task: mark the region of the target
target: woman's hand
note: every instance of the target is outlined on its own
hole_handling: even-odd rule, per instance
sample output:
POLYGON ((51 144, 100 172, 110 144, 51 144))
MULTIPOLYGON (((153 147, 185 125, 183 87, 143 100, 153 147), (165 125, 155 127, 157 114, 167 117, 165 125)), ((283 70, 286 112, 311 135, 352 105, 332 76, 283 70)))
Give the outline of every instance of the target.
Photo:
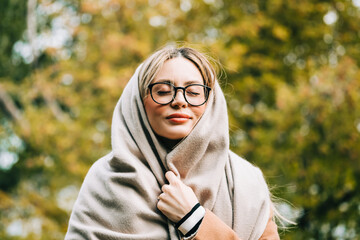
POLYGON ((192 189, 183 183, 172 171, 168 171, 165 175, 166 179, 169 181, 169 184, 164 184, 162 187, 162 192, 158 198, 159 200, 157 204, 158 209, 168 218, 173 222, 176 223, 180 220, 199 202, 192 189))

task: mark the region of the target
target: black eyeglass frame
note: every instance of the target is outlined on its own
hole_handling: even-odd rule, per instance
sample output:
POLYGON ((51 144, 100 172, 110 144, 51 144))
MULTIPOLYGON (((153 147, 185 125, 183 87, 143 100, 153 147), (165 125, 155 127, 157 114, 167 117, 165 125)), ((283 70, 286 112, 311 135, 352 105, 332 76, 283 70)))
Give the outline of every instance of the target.
POLYGON ((167 82, 156 82, 158 83, 153 83, 148 86, 152 100, 156 103, 160 104, 161 105, 166 105, 174 101, 175 98, 178 90, 183 90, 183 95, 186 102, 192 106, 200 106, 206 103, 210 94, 211 88, 205 85, 199 84, 190 84, 184 87, 177 87, 171 83, 167 82), (153 86, 157 85, 158 84, 166 84, 171 86, 175 89, 174 94, 172 98, 169 102, 165 103, 160 103, 155 100, 153 96, 152 91, 153 86), (204 87, 205 91, 205 100, 202 104, 196 105, 192 104, 187 100, 186 95, 185 93, 187 88, 192 86, 200 86, 204 87))

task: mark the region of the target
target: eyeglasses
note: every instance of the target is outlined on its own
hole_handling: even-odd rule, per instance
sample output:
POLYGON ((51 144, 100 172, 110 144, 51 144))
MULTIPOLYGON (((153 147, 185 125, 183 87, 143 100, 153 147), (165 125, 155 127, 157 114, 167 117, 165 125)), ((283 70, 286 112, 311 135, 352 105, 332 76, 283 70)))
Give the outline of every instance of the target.
POLYGON ((186 102, 193 106, 199 106, 203 105, 207 101, 211 88, 207 86, 199 84, 191 84, 185 87, 177 87, 170 83, 158 82, 160 83, 154 83, 149 85, 150 94, 154 102, 159 104, 164 105, 171 103, 175 98, 176 94, 179 89, 183 91, 184 98, 186 102))

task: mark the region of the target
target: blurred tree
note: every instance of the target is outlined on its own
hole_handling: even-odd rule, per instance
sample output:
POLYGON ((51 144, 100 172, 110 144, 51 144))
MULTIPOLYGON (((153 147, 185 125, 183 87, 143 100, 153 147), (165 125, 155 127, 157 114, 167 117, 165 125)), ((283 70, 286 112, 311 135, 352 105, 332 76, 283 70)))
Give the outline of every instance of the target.
POLYGON ((322 239, 355 239, 359 232, 359 202, 360 194, 359 190, 360 156, 360 111, 359 107, 360 71, 352 59, 346 58, 340 62, 336 68, 328 67, 315 71, 309 81, 300 80, 292 86, 282 83, 278 84, 276 88, 276 107, 270 108, 263 104, 257 104, 249 115, 248 110, 242 109, 242 120, 245 125, 250 117, 256 126, 250 131, 238 131, 233 134, 233 143, 238 151, 253 160, 263 168, 271 185, 279 185, 283 188, 274 189, 274 194, 282 196, 297 207, 290 212, 285 203, 278 206, 289 217, 297 216, 298 227, 299 231, 292 231, 286 235, 286 239, 305 239, 309 238, 322 239))
POLYGON ((23 33, 26 28, 26 18, 23 17, 26 16, 26 4, 23 4, 23 1, 17 0, 5 0, 0 2, 0 15, 1 19, 0 24, 0 78, 8 76, 13 76, 13 81, 17 81, 24 78, 29 72, 29 66, 23 62, 19 62, 15 61, 12 57, 14 43, 20 39, 23 33))
POLYGON ((274 190, 275 195, 289 200, 294 206, 284 203, 278 206, 284 215, 294 218, 300 224, 281 238, 288 239, 354 239, 359 233, 359 147, 360 122, 359 103, 359 65, 360 61, 359 30, 360 4, 356 1, 261 1, 195 0, 162 1, 154 0, 108 0, 94 1, 32 0, 26 1, 2 0, 0 10, 0 50, 0 239, 63 239, 72 205, 86 172, 96 159, 110 151, 110 129, 112 112, 122 90, 140 62, 156 49, 167 43, 188 42, 221 62, 226 74, 221 83, 228 99, 232 149, 260 167, 272 186, 284 186, 274 190))

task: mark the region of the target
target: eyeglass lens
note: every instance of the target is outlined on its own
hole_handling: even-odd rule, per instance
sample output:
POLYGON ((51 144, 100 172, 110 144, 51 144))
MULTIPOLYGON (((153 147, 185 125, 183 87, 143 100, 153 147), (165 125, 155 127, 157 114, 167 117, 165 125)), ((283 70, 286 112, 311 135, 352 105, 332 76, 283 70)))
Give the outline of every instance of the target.
MULTIPOLYGON (((160 104, 167 104, 171 102, 175 97, 176 93, 175 91, 175 87, 173 85, 166 83, 157 83, 152 86, 151 90, 151 94, 154 101, 160 104)), ((184 92, 185 100, 190 104, 196 106, 204 104, 206 102, 208 93, 206 87, 202 85, 193 84, 191 85, 186 86, 184 92)))

